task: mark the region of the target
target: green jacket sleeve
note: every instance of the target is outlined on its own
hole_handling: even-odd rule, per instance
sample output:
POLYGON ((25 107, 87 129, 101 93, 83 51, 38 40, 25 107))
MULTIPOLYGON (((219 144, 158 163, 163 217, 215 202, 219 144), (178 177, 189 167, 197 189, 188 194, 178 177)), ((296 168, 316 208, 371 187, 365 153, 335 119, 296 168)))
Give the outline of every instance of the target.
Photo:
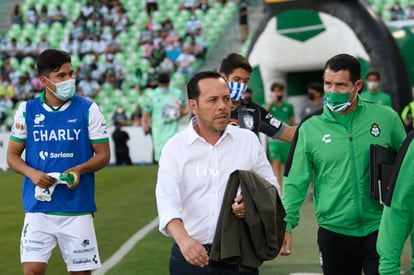
POLYGON ((286 164, 285 174, 283 178, 283 183, 282 202, 285 208, 286 213, 285 220, 287 222, 286 229, 287 232, 291 232, 298 224, 300 216, 300 209, 306 197, 308 188, 311 180, 312 170, 312 166, 309 154, 307 152, 305 144, 306 136, 300 127, 298 130, 298 134, 293 141, 290 153, 291 154, 286 164))
POLYGON ((390 206, 385 206, 382 216, 377 244, 377 250, 380 256, 380 265, 379 270, 381 275, 400 274, 400 259, 405 242, 412 231, 414 226, 414 211, 413 207, 414 203, 414 170, 411 168, 414 161, 414 142, 412 142, 414 135, 410 135, 407 139, 411 140, 407 148, 403 145, 399 153, 404 155, 401 164, 394 168, 394 173, 398 173, 396 177, 395 185, 390 206))

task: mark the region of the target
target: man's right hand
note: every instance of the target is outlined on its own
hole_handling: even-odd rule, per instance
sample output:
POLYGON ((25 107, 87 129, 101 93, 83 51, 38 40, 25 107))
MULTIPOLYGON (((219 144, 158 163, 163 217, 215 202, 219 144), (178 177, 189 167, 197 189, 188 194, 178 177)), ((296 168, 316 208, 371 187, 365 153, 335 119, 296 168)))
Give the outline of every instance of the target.
POLYGON ((42 188, 47 188, 51 186, 55 181, 55 179, 49 175, 43 172, 38 170, 34 170, 29 176, 33 183, 38 186, 42 188))
POLYGON ((186 240, 178 244, 180 248, 182 254, 187 262, 193 265, 202 267, 207 266, 209 261, 209 257, 207 252, 205 248, 197 241, 192 238, 187 238, 186 240))
POLYGON ((290 232, 285 232, 284 244, 280 252, 280 255, 284 256, 288 256, 291 255, 291 249, 292 237, 292 233, 290 232))

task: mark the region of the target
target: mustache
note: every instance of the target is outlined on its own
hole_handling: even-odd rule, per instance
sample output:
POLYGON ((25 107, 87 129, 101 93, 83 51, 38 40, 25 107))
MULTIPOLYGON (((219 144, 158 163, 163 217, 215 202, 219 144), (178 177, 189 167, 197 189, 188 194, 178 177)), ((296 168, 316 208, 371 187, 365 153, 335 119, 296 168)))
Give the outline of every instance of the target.
POLYGON ((215 115, 215 118, 218 118, 223 116, 228 117, 229 117, 230 113, 225 111, 221 111, 221 112, 215 115))

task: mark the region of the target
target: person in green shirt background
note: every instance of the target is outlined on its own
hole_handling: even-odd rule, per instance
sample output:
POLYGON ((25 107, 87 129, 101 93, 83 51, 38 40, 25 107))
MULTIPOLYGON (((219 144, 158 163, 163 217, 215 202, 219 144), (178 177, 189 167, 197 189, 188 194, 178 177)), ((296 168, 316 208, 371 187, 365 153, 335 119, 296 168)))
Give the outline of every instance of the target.
POLYGON ((414 132, 411 132, 404 141, 397 156, 394 166, 393 177, 390 184, 390 190, 391 194, 386 194, 391 197, 391 203, 389 206, 385 205, 384 208, 378 235, 377 246, 377 250, 380 257, 380 262, 379 271, 381 275, 400 275, 401 256, 405 243, 411 233, 411 247, 412 251, 411 264, 411 273, 414 273, 414 238, 413 234, 414 226, 414 170, 411 168, 414 161, 414 132))
POLYGON ((380 75, 377 71, 372 71, 366 74, 366 82, 367 90, 363 91, 360 95, 361 98, 366 100, 372 102, 392 107, 392 100, 390 95, 384 92, 379 89, 380 81, 380 75))
MULTIPOLYGON (((278 82, 273 82, 270 88, 271 90, 271 101, 266 105, 265 109, 274 117, 276 117, 281 121, 288 125, 295 125, 294 108, 292 104, 284 100, 283 100, 285 93, 285 84, 278 82)), ((271 161, 274 172, 277 178, 280 185, 281 191, 283 186, 282 181, 283 170, 283 166, 286 162, 289 152, 291 143, 273 139, 268 141, 268 146, 269 160, 271 161)))
POLYGON ((167 73, 161 73, 158 78, 158 87, 149 93, 143 112, 142 123, 143 130, 145 134, 151 134, 152 136, 154 152, 154 161, 158 162, 160 157, 162 148, 168 139, 178 132, 179 128, 179 119, 188 113, 187 105, 184 93, 180 90, 169 86, 170 78, 167 73))

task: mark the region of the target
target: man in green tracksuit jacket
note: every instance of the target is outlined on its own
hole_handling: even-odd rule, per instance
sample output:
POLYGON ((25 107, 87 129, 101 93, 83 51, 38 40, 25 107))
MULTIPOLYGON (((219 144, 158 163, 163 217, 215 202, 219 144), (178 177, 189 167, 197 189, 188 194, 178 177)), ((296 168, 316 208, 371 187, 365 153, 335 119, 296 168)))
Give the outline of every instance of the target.
POLYGON ((323 110, 302 122, 293 141, 283 180, 285 186, 282 195, 282 201, 286 210, 287 231, 285 235, 285 247, 281 255, 290 255, 293 228, 298 225, 301 206, 307 194, 309 184, 314 178, 314 204, 318 226, 318 243, 323 271, 325 275, 360 275, 363 269, 365 275, 378 274, 379 257, 376 251, 376 241, 382 210, 380 203, 370 197, 369 148, 371 144, 379 144, 397 151, 405 137, 405 130, 397 113, 390 107, 365 102, 358 97, 358 92, 363 86, 360 65, 357 59, 347 54, 339 54, 328 60, 324 70, 325 105, 323 110))
POLYGON ((389 194, 386 195, 392 197, 390 206, 385 206, 383 212, 381 223, 378 236, 377 246, 377 250, 380 256, 380 265, 379 270, 381 275, 400 275, 400 260, 405 242, 411 233, 412 256, 411 263, 411 272, 414 273, 414 238, 413 234, 414 226, 414 171, 413 167, 414 159, 414 132, 411 132, 403 143, 396 160, 394 168, 393 177, 391 181, 389 194))

